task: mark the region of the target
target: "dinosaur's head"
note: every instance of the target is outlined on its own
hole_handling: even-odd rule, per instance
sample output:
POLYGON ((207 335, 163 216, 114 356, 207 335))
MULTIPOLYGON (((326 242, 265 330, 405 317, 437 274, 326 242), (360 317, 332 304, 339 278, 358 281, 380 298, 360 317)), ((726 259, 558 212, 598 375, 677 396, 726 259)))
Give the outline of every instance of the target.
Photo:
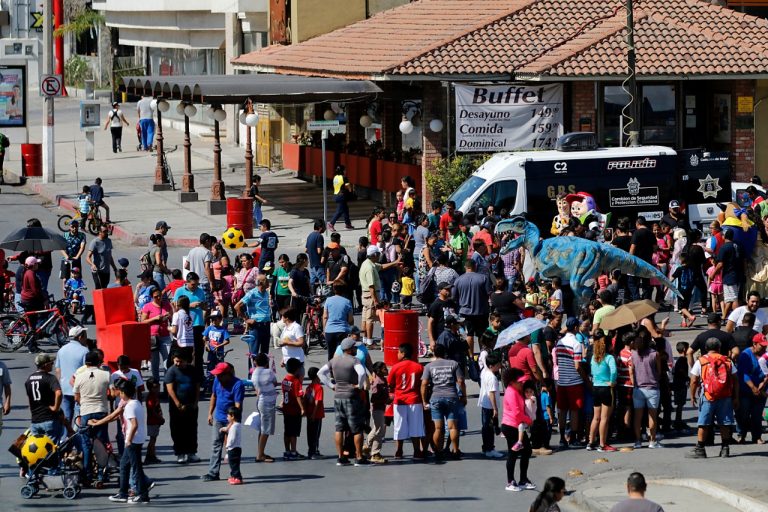
POLYGON ((506 219, 499 222, 495 227, 495 233, 500 236, 507 234, 513 235, 501 249, 499 253, 504 254, 510 251, 518 248, 526 244, 534 244, 538 242, 538 230, 535 225, 526 220, 523 216, 518 216, 510 219, 506 219))

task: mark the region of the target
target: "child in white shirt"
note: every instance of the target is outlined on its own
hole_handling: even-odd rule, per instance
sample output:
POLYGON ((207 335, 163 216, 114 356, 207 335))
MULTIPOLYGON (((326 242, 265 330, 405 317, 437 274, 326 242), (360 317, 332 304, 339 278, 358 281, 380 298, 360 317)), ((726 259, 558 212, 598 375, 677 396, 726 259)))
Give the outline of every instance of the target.
POLYGON ((494 435, 498 427, 499 412, 498 407, 500 395, 499 381, 496 375, 501 366, 501 359, 499 355, 495 353, 489 353, 485 360, 485 368, 482 369, 480 377, 480 391, 478 401, 478 405, 481 409, 481 432, 483 444, 482 449, 484 455, 488 458, 501 458, 505 456, 504 454, 495 450, 494 435))
POLYGON ((240 464, 242 452, 241 443, 241 412, 239 408, 232 406, 227 411, 228 424, 219 430, 227 435, 226 445, 227 457, 230 468, 230 477, 227 482, 231 485, 238 485, 242 484, 242 476, 240 470, 240 464))

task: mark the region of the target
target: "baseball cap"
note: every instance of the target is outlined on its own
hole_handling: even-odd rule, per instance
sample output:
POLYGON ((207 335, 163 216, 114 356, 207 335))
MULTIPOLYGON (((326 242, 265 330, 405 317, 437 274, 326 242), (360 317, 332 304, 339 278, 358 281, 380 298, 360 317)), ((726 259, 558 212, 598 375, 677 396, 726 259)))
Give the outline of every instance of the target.
POLYGON ((41 262, 42 261, 34 256, 28 256, 25 260, 25 265, 27 266, 31 266, 33 265, 41 262))
POLYGON ((677 200, 673 200, 669 202, 669 208, 679 208, 680 206, 679 202, 677 200))
POLYGON ((722 318, 720 314, 721 313, 712 312, 714 313, 710 313, 707 317, 707 321, 709 324, 713 324, 721 322, 722 318))
POLYGON ((752 338, 752 342, 764 346, 768 346, 768 341, 762 333, 758 333, 752 338))
POLYGON ((222 318, 222 312, 218 309, 213 309, 210 314, 210 318, 222 318))
POLYGON ((447 324, 452 323, 462 323, 464 322, 464 318, 456 315, 450 314, 446 315, 445 316, 444 322, 447 324))
POLYGON ((113 101, 112 104, 113 108, 114 106, 118 106, 119 104, 119 102, 115 101, 113 101))
POLYGON ((577 318, 573 317, 569 317, 566 321, 565 325, 568 330, 576 328, 579 326, 579 321, 577 318))
POLYGON ((169 229, 171 229, 171 226, 168 225, 166 221, 162 220, 163 221, 158 221, 155 228, 156 230, 164 228, 169 229))
POLYGON ((122 257, 118 259, 118 263, 121 267, 125 268, 129 266, 129 260, 126 258, 122 257))
POLYGON ((87 328, 86 328, 82 326, 75 326, 69 329, 69 337, 71 338, 75 338, 79 336, 84 332, 88 333, 87 332, 87 328))
POLYGON ((367 256, 372 256, 376 255, 380 253, 380 248, 376 245, 369 245, 366 251, 367 256))
POLYGON ((45 353, 41 353, 43 354, 38 354, 35 358, 35 366, 40 367, 46 364, 51 363, 55 361, 55 357, 53 355, 45 353))
POLYGON ((357 342, 358 341, 352 338, 348 337, 341 342, 340 347, 342 351, 345 351, 350 349, 356 346, 357 342))
POLYGON ((220 362, 215 366, 213 370, 210 371, 211 374, 217 376, 229 371, 230 371, 230 366, 228 363, 224 362, 220 362))
POLYGON ((438 290, 447 289, 451 289, 453 285, 451 283, 447 282, 442 282, 438 284, 438 290))

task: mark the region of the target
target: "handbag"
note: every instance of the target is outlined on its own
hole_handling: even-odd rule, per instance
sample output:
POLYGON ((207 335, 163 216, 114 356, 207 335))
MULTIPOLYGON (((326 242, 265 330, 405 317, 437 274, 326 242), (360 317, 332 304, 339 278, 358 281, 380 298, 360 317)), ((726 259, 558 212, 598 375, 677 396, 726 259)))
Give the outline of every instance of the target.
POLYGON ((245 296, 244 285, 251 273, 256 267, 253 267, 246 273, 242 283, 240 283, 237 289, 233 292, 232 297, 233 304, 237 304, 245 296))

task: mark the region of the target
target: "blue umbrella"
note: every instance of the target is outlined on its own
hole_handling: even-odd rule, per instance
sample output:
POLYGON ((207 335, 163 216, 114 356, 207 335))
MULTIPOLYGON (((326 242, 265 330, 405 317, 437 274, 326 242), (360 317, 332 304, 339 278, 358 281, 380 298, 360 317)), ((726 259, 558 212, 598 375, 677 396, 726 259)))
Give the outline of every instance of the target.
POLYGON ((538 330, 544 328, 547 324, 542 320, 534 318, 527 318, 513 324, 504 330, 498 335, 496 344, 494 348, 497 349, 504 346, 509 345, 522 338, 529 335, 538 330))

